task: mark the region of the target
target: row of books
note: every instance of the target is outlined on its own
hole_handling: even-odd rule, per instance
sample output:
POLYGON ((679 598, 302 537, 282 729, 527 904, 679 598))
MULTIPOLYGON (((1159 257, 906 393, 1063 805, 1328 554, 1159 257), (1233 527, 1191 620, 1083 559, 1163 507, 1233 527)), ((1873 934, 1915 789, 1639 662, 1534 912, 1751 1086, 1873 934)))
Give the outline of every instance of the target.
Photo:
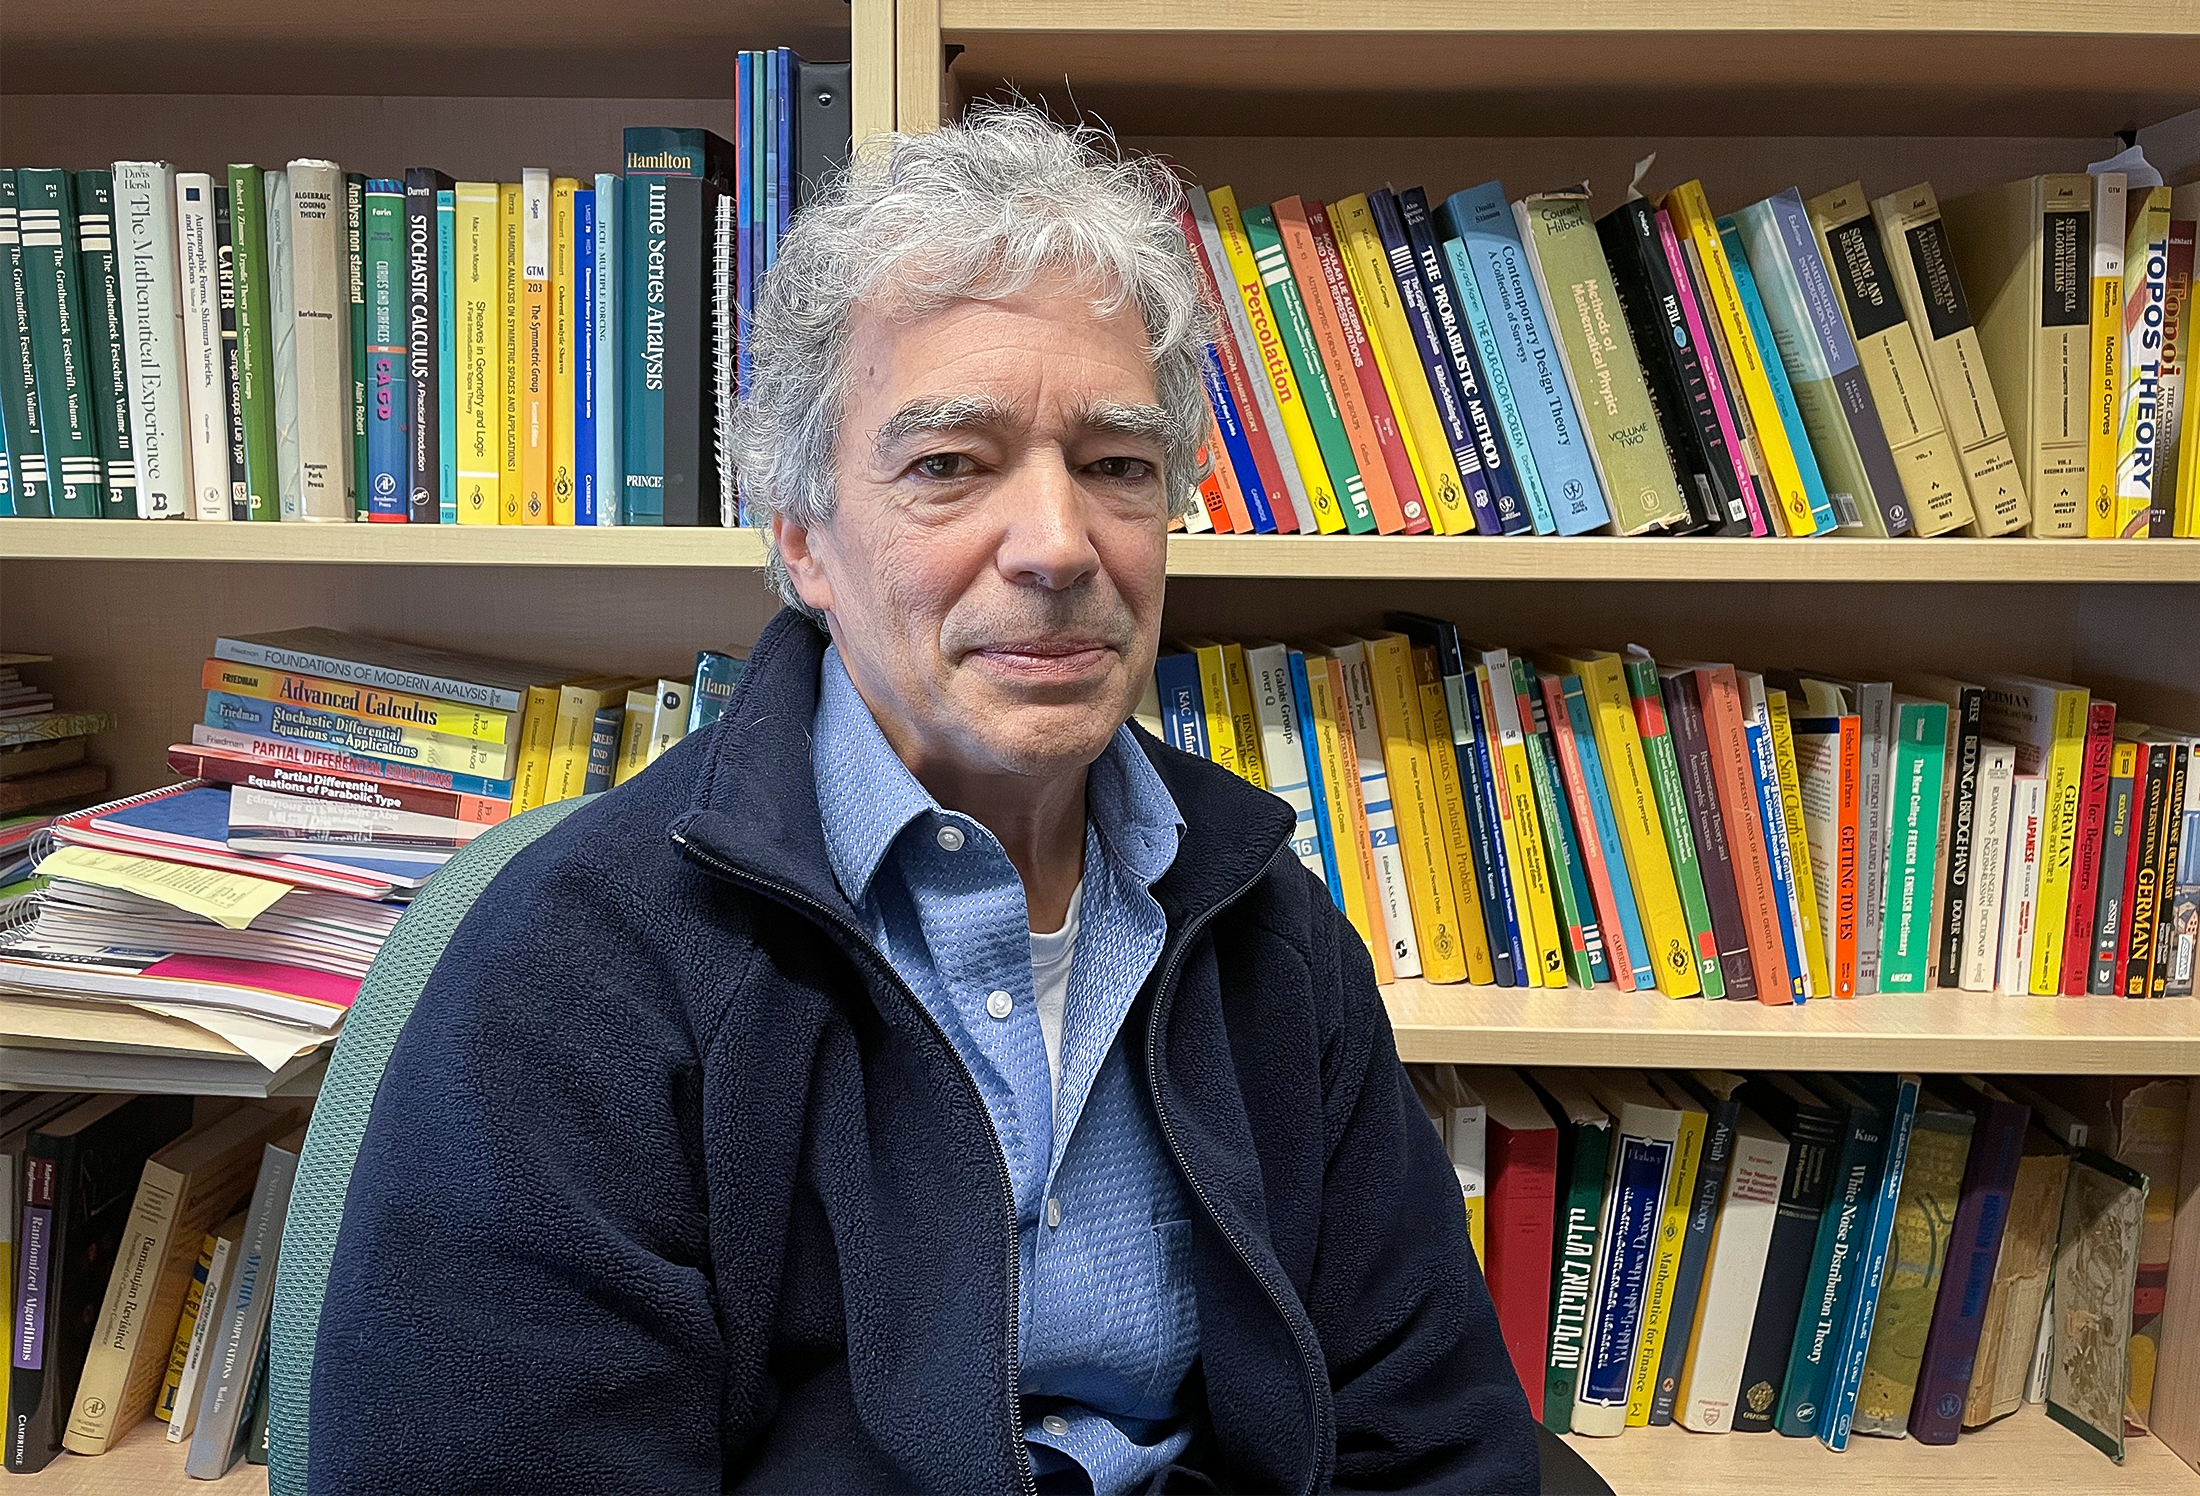
POLYGON ((112 713, 61 709, 52 691, 34 677, 52 658, 42 654, 0 651, 0 923, 16 900, 35 890, 32 846, 59 810, 74 808, 99 797, 109 786, 108 768, 87 761, 89 738, 116 725, 112 713))
POLYGON ((1180 227, 1224 315, 1206 365, 1212 468, 1187 527, 1237 533, 1901 535, 2200 536, 2200 403, 2185 398, 2198 183, 2170 190, 2135 148, 2091 173, 2041 176, 1940 204, 1927 182, 1873 199, 1854 181, 1807 200, 1795 189, 1718 216, 1697 180, 1652 201, 1638 192, 1598 219, 1586 185, 1511 200, 1495 180, 1432 203, 1421 187, 1241 206, 1230 187, 1188 188, 1180 227))
POLYGON ((2131 721, 2085 687, 2006 674, 1874 680, 1803 670, 1657 661, 1648 651, 1558 648, 1521 653, 1471 640, 1445 619, 1393 612, 1380 631, 1293 646, 1191 638, 1163 652, 1140 712, 1150 731, 1279 795, 1297 814, 1294 848, 1366 942, 1381 983, 1408 977, 1525 987, 1601 987, 1790 1004, 1817 998, 1936 990, 2134 997, 2191 996, 2200 926, 2200 737, 2131 721))
POLYGON ((242 1459, 267 1463, 266 1358, 272 1282, 305 1129, 297 1106, 183 1096, 30 1092, 0 1102, 0 1285, 17 1354, 0 1387, 6 1431, 5 1468, 13 1474, 41 1471, 62 1451, 99 1456, 151 1415, 166 1425, 167 1440, 183 1446, 185 1473, 216 1480, 242 1459))
POLYGON ((1512 1360, 1535 1415, 1554 1431, 1604 1437, 1645 1425, 1818 1438, 1837 1452, 1859 1433, 1945 1445, 2032 1402, 2120 1462, 2127 1430, 2141 1433, 2172 1400, 2190 1409, 2200 1388, 2155 1382, 2155 1365, 2200 1331, 2200 1262, 2173 1262, 2170 1230, 2187 1139, 2188 1080, 1606 1071, 1412 1066, 1416 1089, 1458 1172, 1475 1246, 1512 1360))
POLYGON ((635 128, 625 131, 625 171, 582 179, 529 168, 519 183, 459 182, 429 166, 375 178, 304 158, 279 171, 232 164, 223 175, 177 171, 166 162, 115 162, 111 170, 0 170, 0 250, 23 292, 24 319, 0 307, 0 431, 9 454, 0 515, 572 525, 734 522, 719 429, 737 395, 746 313, 795 207, 800 184, 832 171, 847 157, 846 64, 809 64, 782 50, 740 54, 737 145, 704 130, 635 128))

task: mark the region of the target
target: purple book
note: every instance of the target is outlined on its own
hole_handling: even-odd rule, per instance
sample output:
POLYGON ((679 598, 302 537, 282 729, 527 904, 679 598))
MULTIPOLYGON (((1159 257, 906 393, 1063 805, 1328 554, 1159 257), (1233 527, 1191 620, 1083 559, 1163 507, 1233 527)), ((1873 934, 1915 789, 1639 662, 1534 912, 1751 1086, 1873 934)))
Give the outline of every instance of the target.
POLYGON ((2023 1151, 2030 1110, 1982 1082, 1954 1078, 1942 1092, 1946 1101, 1974 1113, 1976 1126, 1950 1236, 1948 1255, 1927 1338, 1908 1424, 1909 1433, 1925 1445, 1953 1444, 1958 1436, 2011 1197, 2023 1151))

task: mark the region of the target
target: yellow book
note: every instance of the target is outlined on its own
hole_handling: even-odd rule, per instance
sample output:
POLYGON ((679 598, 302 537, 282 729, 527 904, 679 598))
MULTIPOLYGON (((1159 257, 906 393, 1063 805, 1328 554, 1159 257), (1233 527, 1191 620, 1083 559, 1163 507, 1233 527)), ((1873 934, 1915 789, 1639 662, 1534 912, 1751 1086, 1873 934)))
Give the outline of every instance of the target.
POLYGON ((1228 691, 1229 717, 1236 738, 1239 772, 1249 782, 1261 789, 1270 788, 1258 717, 1244 647, 1235 641, 1222 644, 1225 683, 1228 691))
POLYGON ((1659 990, 1674 998, 1696 996, 1701 990, 1686 921, 1659 819, 1652 785, 1619 655, 1606 650, 1560 655, 1561 664, 1580 678, 1590 710, 1595 738, 1658 979, 1659 990))
POLYGON ((1445 687, 1436 650, 1431 646, 1414 646, 1411 653, 1423 724, 1429 743, 1429 758, 1443 844, 1449 853, 1455 893, 1458 898, 1468 981, 1489 986, 1496 980, 1488 941, 1487 924, 1473 862, 1466 804, 1454 746, 1457 740, 1446 701, 1445 687))
MULTIPOLYGON (((2179 538, 2200 538, 2200 380, 2196 380, 2191 371, 2192 356, 2200 354, 2200 333, 2190 333, 2187 340, 2194 355, 2188 355, 2180 441, 2180 460, 2177 473, 2173 518, 2173 535, 2179 538)), ((2191 296, 2187 303, 2187 318, 2200 314, 2200 296, 2191 296)))
POLYGON ((208 661, 201 671, 203 687, 239 696, 328 712, 375 723, 393 724, 447 737, 477 740, 501 747, 509 747, 518 732, 517 714, 487 710, 436 698, 386 690, 371 686, 292 673, 260 666, 218 659, 208 661))
POLYGON ((628 692, 624 708, 619 745, 614 768, 613 785, 624 784, 649 763, 650 755, 651 731, 655 716, 656 694, 653 687, 640 687, 628 692))
POLYGON ((1212 640, 1186 639, 1183 645, 1194 653, 1198 666, 1209 757, 1215 763, 1243 777, 1236 727, 1232 717, 1227 686, 1227 669, 1221 643, 1212 640))
POLYGON ((1670 1324, 1678 1272, 1692 1206, 1709 1116, 1686 1089, 1662 1076, 1651 1076, 1651 1083, 1680 1114, 1679 1128, 1667 1175, 1664 1204, 1651 1263, 1629 1391, 1626 1423, 1630 1428, 1647 1425, 1657 1386, 1658 1370, 1670 1324))
POLYGON ((575 522, 576 438, 571 412, 575 411, 576 326, 575 300, 579 284, 575 256, 575 194, 581 185, 575 178, 554 178, 551 190, 551 283, 549 345, 551 370, 550 523, 570 526, 575 522))
POLYGON ((2128 193, 2129 230, 2124 250, 2125 309, 2122 320, 2119 423, 2116 461, 2116 532, 2123 538, 2146 538, 2150 533, 2158 468, 2155 457, 2168 446, 2159 428, 2164 306, 2167 292, 2167 265, 2171 191, 2159 186, 2144 193, 2128 193))
POLYGON ((1475 534, 1471 508, 1434 399, 1420 366, 1418 354, 1365 194, 1355 194, 1330 206, 1330 219, 1364 327, 1421 491, 1427 498, 1431 529, 1438 534, 1475 534))
POLYGON ((2122 381, 2122 331, 2124 315, 2124 257, 2126 222, 2126 177, 2122 171, 2094 174, 2092 221, 2094 233, 2090 298, 2088 441, 2087 456, 2088 538, 2113 538, 2119 535, 2116 475, 2122 381))
POLYGON ((550 181, 546 170, 528 167, 523 173, 522 203, 520 319, 516 351, 519 358, 521 523, 532 525, 550 523, 549 459, 552 430, 550 350, 550 309, 552 230, 550 181))
POLYGON ((585 783, 595 715, 614 703, 623 704, 628 693, 643 682, 627 677, 595 676, 561 686, 552 735, 543 803, 555 803, 581 795, 585 783))
POLYGON ((1466 978, 1465 950, 1449 852, 1443 844, 1426 733, 1421 717, 1408 641, 1401 635, 1386 632, 1363 639, 1395 820, 1424 977, 1431 982, 1459 982, 1466 978))
POLYGON ((502 410, 499 455, 499 524, 523 523, 520 329, 522 312, 522 192, 518 183, 499 184, 499 222, 501 314, 498 327, 497 382, 502 410))
POLYGON ((458 340, 455 363, 458 386, 458 521, 462 524, 499 524, 503 413, 500 392, 502 307, 500 192, 496 183, 460 182, 455 187, 455 236, 454 293, 458 340))
POLYGON ((1277 403, 1286 438, 1320 526, 1326 531, 1330 517, 1342 528, 1342 509, 1315 437, 1285 347, 1276 328, 1264 285, 1232 189, 1225 186, 1210 190, 1208 196, 1229 271, 1249 317, 1258 356, 1277 403))
POLYGON ((1327 660, 1309 652, 1307 674, 1314 743, 1322 775, 1323 806, 1336 856, 1344 913, 1378 965, 1378 976, 1387 978, 1387 941, 1375 940, 1368 894, 1359 852, 1366 838, 1353 817, 1349 797, 1358 780, 1357 766, 1347 763, 1345 733, 1349 730, 1342 707, 1333 690, 1327 660))
POLYGON ((1692 180, 1669 191, 1662 205, 1672 216, 1676 232, 1695 245, 1720 329, 1742 388, 1743 397, 1790 535, 1807 537, 1817 533, 1811 503, 1765 371, 1763 351, 1756 346, 1740 298, 1737 284, 1700 180, 1692 180))
POLYGON ((1790 706, 1785 691, 1766 686, 1767 712, 1794 870, 1795 890, 1810 981, 1809 997, 1829 997, 1834 995, 1810 853, 1795 753, 1790 706))
POLYGON ((512 811, 515 815, 545 803, 550 755, 560 701, 560 687, 556 685, 529 686, 523 708, 520 740, 512 775, 514 781, 512 811))
POLYGON ((1566 986, 1563 948, 1529 762, 1513 684, 1509 652, 1463 642, 1463 647, 1478 658, 1473 673, 1495 769, 1503 781, 1496 786, 1501 833, 1524 955, 1534 968, 1523 975, 1522 986, 1566 986))

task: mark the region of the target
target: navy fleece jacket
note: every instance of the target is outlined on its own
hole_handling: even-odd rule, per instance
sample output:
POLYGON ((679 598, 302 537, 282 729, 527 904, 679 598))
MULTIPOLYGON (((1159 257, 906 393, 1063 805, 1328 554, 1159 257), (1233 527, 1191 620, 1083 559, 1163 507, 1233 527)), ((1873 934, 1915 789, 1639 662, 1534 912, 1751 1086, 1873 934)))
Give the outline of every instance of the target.
MULTIPOLYGON (((786 613, 769 625, 725 717, 516 856, 462 922, 401 1036, 374 1103, 333 1259, 312 1373, 309 1484, 315 1493, 1029 1490, 1015 1412, 1016 1224, 984 1106, 950 1045, 858 929, 826 863, 808 746, 823 640, 810 623, 786 613)), ((1167 945, 1121 1033, 1192 1199, 1201 1344, 1191 1391, 1199 1429, 1183 1460, 1228 1490, 1535 1491, 1535 1434, 1465 1233, 1455 1178, 1401 1068, 1365 950, 1318 883, 1288 853, 1289 809, 1216 766, 1144 740, 1187 824, 1182 853, 1154 891, 1168 917, 1167 945)))

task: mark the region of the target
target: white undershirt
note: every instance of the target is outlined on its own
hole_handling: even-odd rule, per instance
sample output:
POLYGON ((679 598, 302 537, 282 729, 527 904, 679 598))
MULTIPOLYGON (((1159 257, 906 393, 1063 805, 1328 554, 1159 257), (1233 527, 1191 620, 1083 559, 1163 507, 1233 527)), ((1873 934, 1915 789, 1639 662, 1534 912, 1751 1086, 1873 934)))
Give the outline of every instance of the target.
POLYGON ((1073 892, 1062 927, 1052 933, 1029 932, 1034 994, 1049 1066, 1052 1091, 1058 1106, 1065 1004, 1080 919, 1082 882, 1073 892))

